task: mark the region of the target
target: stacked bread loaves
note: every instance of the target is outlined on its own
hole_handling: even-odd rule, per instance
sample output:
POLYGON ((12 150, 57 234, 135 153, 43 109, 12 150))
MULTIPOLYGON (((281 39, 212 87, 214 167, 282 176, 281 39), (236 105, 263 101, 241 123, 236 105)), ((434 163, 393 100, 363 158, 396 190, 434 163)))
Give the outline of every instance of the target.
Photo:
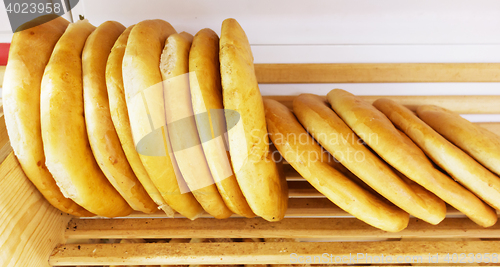
POLYGON ((253 69, 253 60, 246 34, 233 18, 223 22, 221 40, 211 29, 204 29, 194 36, 184 32, 178 34, 170 24, 162 20, 147 20, 126 28, 118 22, 108 21, 96 28, 86 20, 70 23, 59 17, 36 27, 37 20, 24 25, 25 29, 14 34, 4 83, 5 117, 11 143, 25 173, 51 204, 62 211, 78 216, 102 216, 109 217, 126 216, 134 210, 150 214, 161 209, 171 218, 177 212, 192 220, 206 212, 216 218, 226 218, 236 214, 250 218, 260 216, 269 221, 281 220, 287 208, 288 194, 286 181, 280 164, 270 160, 272 151, 268 143, 254 139, 251 131, 256 129, 262 138, 267 137, 263 103, 253 69))
POLYGON ((424 121, 404 106, 387 99, 379 99, 372 104, 341 89, 333 89, 326 98, 310 94, 298 95, 293 102, 293 112, 279 102, 268 99, 264 100, 269 133, 272 141, 283 156, 297 171, 319 191, 341 208, 369 224, 387 231, 400 231, 406 227, 409 214, 433 224, 441 223, 446 214, 445 202, 463 213, 480 226, 489 227, 496 223, 500 188, 500 178, 495 174, 500 146, 499 136, 469 122, 453 112, 433 106, 420 106, 416 112, 424 121), (350 175, 336 170, 337 161, 346 167, 350 175), (335 157, 335 162, 330 162, 330 155, 335 157), (365 190, 367 185, 376 192, 365 190), (353 175, 360 179, 349 178, 353 175), (442 172, 437 165, 447 172, 442 172))
POLYGON ((284 218, 288 203, 288 189, 281 162, 273 155, 276 151, 317 190, 342 209, 370 225, 386 231, 397 232, 407 227, 410 214, 431 224, 439 224, 446 217, 447 203, 463 213, 480 226, 489 227, 497 222, 496 209, 500 209, 500 137, 467 121, 450 111, 434 106, 420 106, 415 114, 402 105, 387 99, 380 99, 371 104, 343 90, 333 89, 326 98, 304 93, 293 100, 293 111, 277 101, 262 98, 254 69, 252 52, 246 34, 235 19, 223 21, 220 38, 212 29, 203 29, 194 35, 184 32, 179 33, 167 22, 159 19, 142 21, 127 28, 117 22, 109 21, 95 27, 85 20, 69 23, 61 17, 37 26, 37 20, 24 25, 25 29, 14 34, 4 81, 4 107, 7 129, 14 152, 27 176, 51 204, 62 211, 77 216, 126 216, 135 210, 151 214, 161 209, 171 218, 177 213, 194 220, 205 212, 219 220, 236 214, 248 218, 259 216, 269 221, 278 221, 284 218))

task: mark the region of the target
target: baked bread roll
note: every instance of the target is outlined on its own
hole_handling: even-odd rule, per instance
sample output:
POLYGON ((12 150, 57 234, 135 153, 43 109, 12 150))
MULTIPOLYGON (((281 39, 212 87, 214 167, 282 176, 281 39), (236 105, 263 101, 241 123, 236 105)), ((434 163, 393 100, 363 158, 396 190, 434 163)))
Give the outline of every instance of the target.
MULTIPOLYGON (((500 180, 499 178, 436 132, 405 107, 391 100, 385 99, 380 99, 374 102, 375 107, 381 111, 400 129, 404 132, 438 165, 457 181, 459 182, 484 201, 496 209, 500 209, 500 180)), ((493 225, 496 220, 496 214, 491 210, 484 208, 479 212, 485 217, 491 218, 488 225, 493 225)))
MULTIPOLYGON (((397 175, 386 163, 364 146, 355 133, 341 120, 324 99, 316 95, 308 94, 302 94, 293 100, 293 109, 298 119, 311 135, 343 165, 376 191, 397 206, 409 213, 432 224, 438 224, 446 217, 446 206, 444 202, 428 191, 415 184, 408 183, 397 175)), ((356 115, 357 107, 352 103, 345 102, 345 109, 334 107, 340 110, 339 114, 353 114, 350 116, 365 116, 369 118, 370 114, 360 113, 356 115)), ((383 137, 381 132, 364 132, 352 127, 359 132, 360 136, 371 136, 370 134, 377 134, 379 144, 386 141, 383 137)), ((362 138, 366 143, 373 145, 373 141, 368 138, 362 138)), ((367 128, 372 127, 370 123, 365 123, 367 128)), ((341 101, 340 97, 336 96, 337 100, 341 101)), ((376 146, 371 148, 378 151, 376 146)), ((384 156, 383 152, 378 155, 384 156)))
POLYGON ((334 203, 357 218, 375 227, 386 231, 395 232, 403 230, 407 226, 409 219, 408 213, 368 192, 324 161, 326 158, 321 148, 307 133, 287 107, 274 100, 266 99, 264 101, 268 128, 271 140, 286 160, 291 165, 312 185, 334 203))
POLYGON ((169 152, 169 141, 167 136, 163 90, 161 73, 159 68, 161 52, 167 37, 176 31, 169 23, 162 20, 147 20, 139 23, 132 29, 128 39, 122 64, 122 71, 125 96, 133 139, 141 160, 151 179, 169 206, 187 218, 195 219, 204 211, 191 193, 182 194, 180 187, 184 184, 180 177, 178 182, 169 152))
POLYGON ((230 217, 232 213, 227 207, 217 189, 205 157, 196 126, 192 105, 189 84, 189 53, 193 36, 184 32, 180 34, 173 34, 168 37, 161 57, 160 68, 164 82, 164 92, 165 110, 168 134, 171 142, 174 156, 180 171, 190 190, 206 212, 217 218, 222 219, 230 217))
POLYGON ((210 29, 201 29, 194 37, 189 54, 189 78, 192 106, 204 154, 214 180, 221 196, 228 208, 233 212, 248 218, 255 217, 255 216, 243 195, 233 172, 229 158, 229 154, 226 150, 224 135, 227 131, 224 115, 224 109, 222 99, 222 91, 220 78, 219 61, 219 39, 216 33, 210 29))
POLYGON ((123 25, 114 21, 107 21, 100 25, 96 30, 91 33, 86 42, 82 55, 83 88, 85 119, 90 145, 95 158, 101 169, 110 182, 120 194, 134 210, 150 213, 157 211, 157 206, 149 196, 135 175, 128 162, 122 148, 112 121, 109 107, 109 103, 105 79, 106 63, 111 50, 116 40, 125 29, 123 25))
POLYGON ((149 176, 140 159, 135 147, 130 126, 123 85, 122 70, 122 63, 128 38, 134 25, 127 28, 120 36, 115 43, 108 57, 105 76, 109 102, 110 113, 113 124, 125 155, 133 171, 138 179, 154 202, 170 217, 173 217, 175 212, 165 201, 149 176))
POLYGON ((432 105, 424 105, 417 108, 417 115, 426 123, 443 136, 490 170, 500 176, 500 136, 470 122, 462 117, 458 114, 443 108, 432 105))
POLYGON ((3 84, 3 108, 6 127, 10 142, 15 154, 18 159, 23 170, 26 175, 42 194, 53 206, 62 211, 77 216, 94 216, 92 214, 62 194, 53 177, 46 167, 41 133, 40 110, 40 89, 43 73, 55 45, 70 23, 61 16, 48 22, 30 28, 36 21, 23 24, 27 29, 14 33, 9 52, 9 58, 5 72, 3 84))
POLYGON ((83 94, 81 54, 87 37, 96 29, 86 19, 69 25, 57 43, 44 72, 41 87, 41 129, 47 167, 54 177, 63 194, 91 212, 101 216, 112 217, 128 215, 132 210, 128 204, 113 187, 103 174, 95 160, 90 147, 85 124, 83 94))
POLYGON ((283 189, 277 167, 270 154, 263 103, 254 71, 252 52, 247 38, 243 30, 235 19, 227 19, 223 22, 220 43, 220 66, 222 87, 226 121, 229 130, 228 134, 230 155, 234 173, 247 202, 255 214, 269 221, 277 221, 283 218, 287 208, 288 200, 288 191, 283 189))

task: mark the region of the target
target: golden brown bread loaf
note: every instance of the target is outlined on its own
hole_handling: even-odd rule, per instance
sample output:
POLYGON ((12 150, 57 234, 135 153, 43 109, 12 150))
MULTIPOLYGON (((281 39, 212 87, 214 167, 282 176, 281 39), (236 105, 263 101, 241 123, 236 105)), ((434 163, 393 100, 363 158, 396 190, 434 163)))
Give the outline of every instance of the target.
POLYGON ((114 21, 107 21, 100 25, 96 30, 91 33, 86 42, 82 55, 83 88, 85 119, 90 145, 95 158, 101 169, 109 181, 120 194, 134 210, 150 213, 156 212, 158 207, 151 199, 142 185, 137 178, 129 164, 121 146, 119 139, 111 119, 108 96, 105 78, 106 66, 107 60, 114 43, 125 29, 123 25, 114 21))
POLYGON ((478 126, 463 118, 458 114, 443 108, 432 105, 424 105, 417 108, 417 115, 426 123, 443 136, 490 170, 500 176, 500 137, 484 128, 478 126))
MULTIPOLYGON (((382 112, 400 129, 418 145, 431 159, 451 176, 484 201, 495 208, 500 210, 500 179, 465 153, 436 132, 405 107, 391 100, 385 99, 379 99, 373 104, 382 112)), ((485 226, 492 226, 496 221, 497 217, 493 210, 484 208, 480 209, 478 203, 474 212, 478 213, 478 217, 482 219, 485 226)), ((448 193, 452 192, 448 187, 448 193)))
POLYGON ((96 28, 87 21, 83 20, 69 25, 65 32, 58 41, 43 74, 41 89, 41 124, 43 144, 46 157, 46 164, 64 195, 72 199, 90 212, 107 217, 124 216, 129 214, 132 210, 128 204, 113 187, 103 174, 94 158, 90 147, 85 124, 84 110, 81 55, 86 39, 96 28))
POLYGON ((361 187, 331 166, 325 159, 322 149, 312 138, 300 124, 292 113, 285 106, 274 100, 264 99, 265 106, 266 118, 271 140, 286 160, 290 164, 312 185, 329 199, 341 208, 363 221, 373 226, 387 231, 396 232, 406 228, 409 218, 408 214, 392 204, 378 198, 361 187))
MULTIPOLYGON (((364 146, 353 130, 360 134, 363 140, 370 145, 374 145, 373 149, 377 152, 377 147, 372 143, 376 142, 373 137, 376 133, 379 143, 386 142, 381 132, 370 131, 353 127, 352 131, 346 124, 352 123, 352 119, 345 122, 341 120, 324 99, 316 95, 308 94, 302 94, 294 99, 293 104, 294 111, 299 120, 320 144, 353 173, 380 194, 399 207, 407 212, 432 224, 437 224, 444 219, 446 212, 446 206, 444 202, 431 193, 417 185, 408 183, 397 175, 386 163, 364 146)), ((363 107, 350 102, 341 96, 335 95, 336 101, 346 105, 341 108, 339 104, 334 107, 342 117, 353 116, 371 118, 367 111, 361 112, 363 107)), ((365 127, 373 127, 374 121, 364 123, 365 127)))
POLYGON ((64 212, 77 216, 94 216, 92 214, 62 194, 53 177, 46 166, 41 133, 40 108, 40 90, 43 73, 55 45, 70 23, 61 16, 46 23, 21 31, 14 33, 9 52, 9 58, 4 77, 3 88, 4 117, 10 142, 15 154, 18 159, 23 170, 26 175, 48 201, 55 207, 64 212))
POLYGON ((141 160, 151 179, 169 206, 181 214, 191 219, 195 219, 204 211, 191 193, 181 194, 180 184, 178 182, 169 152, 169 143, 166 133, 166 123, 161 72, 159 67, 161 54, 166 38, 176 31, 169 23, 162 20, 147 20, 139 23, 131 30, 123 59, 122 65, 124 88, 133 140, 140 155, 141 160), (152 136, 156 138, 146 139, 152 136))
POLYGON ((255 216, 243 195, 233 172, 229 158, 229 154, 225 147, 225 142, 224 135, 227 131, 223 113, 222 90, 220 78, 219 61, 219 39, 216 33, 210 29, 201 29, 194 37, 189 54, 189 77, 192 106, 196 121, 196 125, 201 139, 204 154, 211 172, 212 176, 223 199, 228 208, 233 212, 248 218, 255 217, 255 216))
POLYGON ((227 207, 218 191, 209 169, 200 141, 193 111, 189 86, 189 79, 188 75, 189 69, 189 53, 192 40, 192 36, 185 33, 181 34, 173 34, 168 37, 161 57, 160 68, 163 80, 165 108, 168 135, 171 142, 174 156, 180 171, 190 190, 206 212, 217 218, 221 219, 228 218, 232 213, 227 207))
POLYGON ((173 217, 175 212, 165 201, 149 176, 141 161, 140 157, 136 150, 132 135, 123 85, 122 68, 123 57, 130 32, 135 25, 131 25, 120 36, 115 43, 108 58, 106 66, 106 72, 105 76, 108 95, 111 118, 115 129, 126 157, 133 171, 138 179, 154 202, 170 217, 173 217))
POLYGON ((287 208, 288 197, 282 183, 275 163, 271 158, 269 147, 263 103, 254 71, 253 58, 250 46, 245 33, 236 20, 227 18, 222 25, 220 44, 220 66, 224 108, 231 110, 225 113, 226 121, 229 129, 228 134, 230 155, 234 173, 247 202, 255 214, 269 221, 277 221, 283 218, 287 208), (235 125, 232 129, 229 125, 235 125))

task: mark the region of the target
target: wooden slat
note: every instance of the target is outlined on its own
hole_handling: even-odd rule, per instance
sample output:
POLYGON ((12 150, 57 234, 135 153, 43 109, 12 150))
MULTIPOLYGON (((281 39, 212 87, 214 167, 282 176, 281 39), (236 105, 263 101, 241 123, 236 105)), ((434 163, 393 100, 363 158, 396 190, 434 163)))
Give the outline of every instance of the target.
POLYGON ((411 256, 415 262, 430 263, 429 254, 437 255, 436 262, 445 263, 445 254, 476 253, 500 253, 500 241, 462 241, 458 242, 442 241, 435 242, 421 241, 404 242, 392 241, 383 242, 269 242, 219 243, 154 243, 132 244, 99 244, 77 245, 64 245, 55 249, 49 261, 54 266, 87 265, 114 265, 168 264, 290 264, 293 259, 290 254, 295 253, 293 258, 298 259, 295 255, 317 257, 317 263, 328 263, 326 262, 318 262, 323 253, 332 254, 334 261, 336 257, 339 263, 370 263, 366 256, 357 258, 354 262, 355 256, 359 253, 368 255, 372 257, 384 255, 385 263, 390 260, 386 257, 391 257, 391 263, 396 263, 398 258, 403 262, 405 256, 411 256), (347 260, 341 262, 342 257, 347 260), (354 259, 348 261, 350 256, 354 259))
POLYGON ((12 152, 0 166, 0 266, 49 266, 47 260, 54 247, 59 244, 64 242, 64 230, 71 217, 70 215, 64 214, 50 205, 27 178, 24 174, 18 162, 12 152))
POLYGON ((500 82, 500 63, 331 63, 324 64, 255 64, 255 72, 259 83, 383 83, 406 82, 500 82))
POLYGON ((304 179, 305 180, 300 180, 296 179, 296 181, 288 181, 289 197, 292 198, 324 198, 325 196, 318 191, 308 182, 304 179))
MULTIPOLYGON (((353 217, 325 198, 289 198, 289 206, 285 215, 286 218, 303 217, 353 217)), ((129 218, 168 218, 164 212, 159 211, 153 214, 147 214, 140 212, 136 212, 124 217, 119 217, 116 219, 129 218)), ((212 218, 214 217, 205 212, 199 218, 212 218)), ((233 214, 230 218, 242 218, 239 215, 233 214)), ((91 217, 86 219, 101 219, 104 217, 91 217)), ((185 218, 177 213, 174 218, 185 218)))
POLYGON ((305 180, 291 165, 287 164, 283 164, 283 167, 286 178, 288 182, 293 181, 305 181, 305 180))
MULTIPOLYGON (((286 210, 285 218, 353 218, 353 216, 341 209, 326 198, 290 198, 287 211, 286 210)), ((164 212, 159 211, 153 214, 147 214, 140 212, 134 212, 127 216, 114 218, 117 219, 128 219, 149 218, 154 219, 165 218, 171 219, 166 216, 164 212)), ((447 218, 463 218, 466 216, 451 206, 447 206, 447 218)), ((107 219, 104 217, 95 216, 97 217, 84 217, 81 219, 107 219)), ((205 212, 199 218, 212 218, 214 217, 205 212)), ((230 218, 243 218, 239 215, 233 214, 230 218)), ((175 214, 175 218, 186 218, 179 214, 175 214)))
POLYGON ((500 223, 488 229, 479 226, 467 218, 448 218, 437 225, 432 225, 416 218, 412 218, 407 228, 401 232, 395 233, 386 232, 375 228, 355 218, 288 218, 278 222, 268 222, 260 218, 249 219, 245 218, 236 218, 227 220, 207 219, 199 219, 192 221, 188 219, 109 219, 91 220, 74 218, 69 223, 65 234, 67 238, 81 239, 86 238, 92 239, 103 238, 117 239, 130 238, 187 238, 195 236, 199 238, 327 238, 365 239, 384 238, 477 238, 500 237, 500 223))
MULTIPOLYGON (((460 95, 458 96, 359 96, 363 99, 371 103, 380 98, 388 98, 407 106, 410 110, 415 111, 418 106, 426 104, 431 105, 436 105, 453 111, 462 114, 500 114, 500 95, 484 95, 468 96, 460 95)), ((274 99, 282 103, 292 109, 292 103, 295 96, 264 96, 264 98, 274 99)))
MULTIPOLYGON (((377 64, 367 63, 347 63, 343 64, 255 64, 255 70, 257 77, 259 83, 363 83, 386 82, 500 82, 500 63, 381 63, 377 64)), ((5 66, 0 66, 0 87, 2 87, 5 66)))

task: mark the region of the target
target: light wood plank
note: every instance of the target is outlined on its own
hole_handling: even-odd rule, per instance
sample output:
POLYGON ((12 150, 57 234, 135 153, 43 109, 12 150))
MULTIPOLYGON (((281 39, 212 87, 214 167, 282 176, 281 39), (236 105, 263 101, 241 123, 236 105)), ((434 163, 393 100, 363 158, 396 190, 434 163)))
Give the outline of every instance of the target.
MULTIPOLYGON (((400 257, 408 256, 413 257, 416 262, 428 263, 430 261, 429 254, 434 255, 438 254, 436 261, 444 263, 446 254, 461 253, 500 253, 500 241, 466 241, 454 242, 440 241, 436 242, 420 241, 405 242, 385 241, 383 242, 269 242, 215 243, 156 243, 134 244, 98 244, 76 245, 64 245, 55 249, 49 263, 55 266, 86 265, 103 265, 174 264, 290 264, 292 259, 290 254, 295 253, 302 256, 321 257, 323 253, 329 253, 340 262, 343 256, 346 260, 343 264, 348 263, 349 256, 355 256, 360 253, 372 256, 379 256, 384 255, 384 259, 392 258, 393 263, 400 257)), ((366 256, 357 258, 355 263, 353 257, 352 264, 369 263, 366 256)))
POLYGON ((259 83, 382 83, 405 82, 500 82, 500 63, 333 63, 327 64, 255 64, 255 72, 259 83))
POLYGON ((64 235, 64 230, 71 217, 70 215, 64 214, 50 205, 27 178, 24 174, 18 162, 12 152, 0 166, 0 266, 49 266, 47 260, 53 249, 57 245, 65 242, 64 235))
MULTIPOLYGON (((341 209, 325 197, 320 198, 289 198, 289 205, 284 218, 354 218, 353 216, 341 209)), ((134 212, 126 217, 118 217, 114 219, 136 219, 143 218, 160 219, 158 218, 173 219, 166 216, 165 213, 159 212, 152 214, 147 214, 140 212, 134 212)), ((454 208, 450 206, 447 206, 447 218, 465 218, 465 215, 454 208)), ((214 217, 205 212, 198 218, 212 218, 214 217)), ((97 217, 82 217, 82 219, 106 219, 108 218, 96 216, 97 217)), ((242 216, 234 214, 230 218, 243 218, 242 216)), ((179 214, 175 213, 175 218, 186 218, 179 214)))
MULTIPOLYGON (((429 105, 436 105, 461 114, 500 114, 500 95, 486 95, 466 96, 461 95, 457 96, 359 96, 363 99, 371 103, 380 98, 389 98, 408 107, 410 110, 415 111, 418 106, 426 104, 429 105)), ((297 96, 264 96, 264 98, 274 99, 284 104, 289 108, 292 108, 293 99, 297 96)))
MULTIPOLYGON (((289 198, 289 206, 285 215, 286 218, 305 217, 353 217, 325 198, 289 198)), ((125 217, 119 217, 116 219, 131 218, 168 218, 164 212, 159 211, 153 214, 147 214, 140 212, 135 212, 125 217)), ((205 212, 199 218, 212 218, 214 217, 205 212)), ((83 218, 86 219, 105 219, 102 217, 97 216, 95 217, 83 218)), ((241 216, 234 214, 230 218, 242 218, 241 216)), ((174 218, 184 218, 184 217, 176 213, 174 218)))
POLYGON ((326 197, 322 194, 316 189, 308 182, 304 179, 305 180, 301 180, 295 179, 295 181, 288 181, 289 197, 292 198, 324 198, 326 197))
POLYGON ((124 238, 187 238, 195 236, 199 238, 338 238, 352 239, 357 238, 362 239, 385 238, 484 238, 495 236, 500 236, 500 223, 488 229, 479 226, 467 218, 448 218, 437 225, 432 225, 416 218, 412 218, 407 228, 401 232, 395 233, 386 232, 375 228, 355 218, 288 218, 278 222, 268 222, 260 218, 247 219, 243 218, 226 220, 208 219, 198 219, 193 221, 185 219, 109 219, 91 220, 74 218, 70 222, 65 233, 67 238, 79 239, 88 238, 92 239, 99 238, 119 239, 124 238))

